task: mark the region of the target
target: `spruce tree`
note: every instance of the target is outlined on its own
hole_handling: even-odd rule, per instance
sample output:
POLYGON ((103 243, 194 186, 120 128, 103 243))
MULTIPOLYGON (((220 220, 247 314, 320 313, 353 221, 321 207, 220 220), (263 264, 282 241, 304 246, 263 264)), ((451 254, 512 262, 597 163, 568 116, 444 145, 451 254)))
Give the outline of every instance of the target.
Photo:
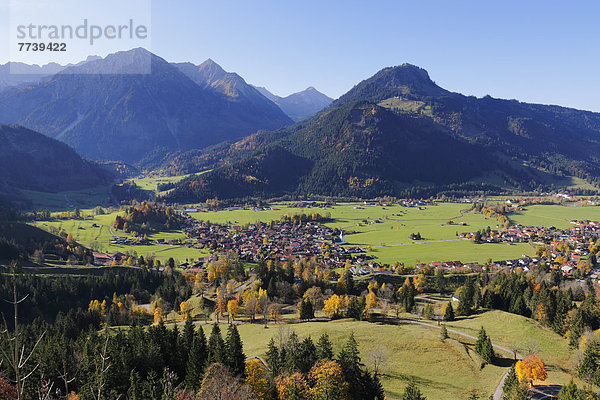
POLYGON ((224 360, 225 348, 225 343, 222 337, 220 329, 218 324, 214 322, 208 342, 208 365, 215 363, 224 363, 225 359, 224 360))
POLYGON ((351 295, 354 291, 354 282, 352 273, 349 271, 345 271, 343 276, 344 280, 344 281, 348 295, 351 295))
POLYGON ((559 392, 558 395, 558 399, 561 400, 577 400, 584 399, 584 396, 581 395, 575 383, 571 380, 568 385, 562 387, 559 392))
POLYGON ((481 356, 483 352, 484 343, 487 341, 487 334, 483 326, 481 326, 475 346, 475 352, 481 356))
POLYGON ((351 398, 356 400, 368 398, 368 393, 366 393, 364 381, 364 377, 362 369, 363 365, 361 362, 358 345, 352 332, 350 336, 338 356, 338 361, 345 379, 349 385, 349 393, 351 398))
POLYGON ((319 339, 316 346, 316 354, 318 359, 333 359, 333 351, 332 344, 327 333, 323 333, 319 339))
POLYGON ((310 337, 306 337, 300 344, 298 354, 299 367, 299 371, 304 374, 307 374, 313 366, 317 360, 317 353, 315 345, 310 337))
POLYGON ((357 320, 361 320, 362 311, 360 308, 359 303, 356 297, 352 296, 349 302, 346 313, 346 317, 349 318, 353 318, 357 320))
POLYGON ((444 320, 447 321, 454 321, 455 317, 454 309, 453 308, 452 303, 453 302, 449 301, 445 310, 444 316, 444 320))
POLYGON ((206 338, 203 330, 201 326, 199 326, 198 333, 194 335, 194 337, 188 358, 186 372, 185 382, 187 387, 191 388, 195 391, 199 390, 200 388, 203 376, 204 370, 207 364, 208 352, 206 338))
POLYGON ((445 324, 443 324, 441 328, 440 336, 442 341, 444 341, 449 337, 447 329, 445 324))
POLYGON ((473 311, 475 292, 475 286, 472 279, 468 277, 465 283, 461 288, 459 299, 458 314, 466 316, 471 315, 473 311))
POLYGON ((475 352, 487 363, 492 363, 494 356, 493 346, 490 339, 487 334, 484 328, 481 327, 475 347, 475 352))
POLYGON ((401 398, 403 400, 426 400, 426 397, 422 395, 422 394, 417 386, 412 382, 406 387, 406 388, 401 398))
POLYGON ((185 353, 190 353, 192 345, 195 338, 194 326, 192 321, 191 314, 188 312, 186 316, 186 319, 183 332, 183 341, 184 349, 185 353))
POLYGON ((278 347, 277 347, 273 338, 271 338, 269 343, 267 347, 266 358, 266 362, 271 372, 273 378, 280 374, 280 356, 278 347))
POLYGON ((510 369, 505 379, 504 380, 503 388, 502 389, 504 394, 502 398, 509 399, 510 394, 513 390, 513 388, 519 384, 519 382, 515 369, 514 364, 510 369))
POLYGON ((225 347, 225 355, 224 364, 231 370, 234 375, 244 377, 246 356, 243 351, 243 345, 237 328, 235 324, 229 324, 225 347))
POLYGON ((299 371, 300 367, 299 354, 300 341, 298 336, 296 332, 292 332, 289 337, 280 354, 281 357, 284 358, 283 366, 286 372, 292 374, 299 371))
POLYGON ((312 303, 309 299, 303 299, 300 303, 299 307, 300 307, 299 313, 300 315, 300 319, 302 320, 306 320, 313 319, 314 317, 314 312, 313 308, 312 303))

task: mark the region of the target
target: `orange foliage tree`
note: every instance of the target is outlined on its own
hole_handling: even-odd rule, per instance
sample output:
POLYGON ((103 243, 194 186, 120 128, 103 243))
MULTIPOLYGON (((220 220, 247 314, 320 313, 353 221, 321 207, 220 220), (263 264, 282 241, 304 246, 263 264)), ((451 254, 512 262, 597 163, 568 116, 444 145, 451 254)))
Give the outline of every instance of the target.
POLYGON ((533 386, 533 382, 537 380, 544 381, 547 377, 547 370, 544 363, 540 357, 536 354, 532 354, 519 361, 516 363, 515 367, 518 377, 520 381, 525 381, 529 386, 533 386))
POLYGON ((280 399, 300 399, 304 400, 309 398, 309 391, 310 389, 307 382, 301 373, 297 372, 287 377, 281 375, 275 378, 277 392, 280 399))

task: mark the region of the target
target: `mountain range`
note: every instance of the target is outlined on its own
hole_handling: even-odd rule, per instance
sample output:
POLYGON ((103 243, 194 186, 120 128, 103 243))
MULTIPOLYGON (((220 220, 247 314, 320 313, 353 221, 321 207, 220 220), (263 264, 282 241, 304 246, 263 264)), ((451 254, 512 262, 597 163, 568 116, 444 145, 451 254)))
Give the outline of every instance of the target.
POLYGON ((470 97, 448 91, 435 84, 425 70, 409 64, 383 69, 372 77, 361 82, 321 112, 309 119, 276 131, 258 133, 227 146, 221 146, 202 153, 194 159, 197 169, 210 168, 210 172, 181 181, 166 199, 173 201, 200 201, 209 198, 227 198, 251 196, 309 195, 313 194, 370 197, 386 195, 427 195, 440 192, 455 193, 459 192, 549 189, 578 176, 597 186, 600 175, 600 114, 561 107, 522 103, 514 100, 470 97))
POLYGON ((240 79, 234 96, 234 84, 229 93, 211 85, 201 83, 201 77, 217 66, 213 63, 205 63, 192 74, 190 66, 176 66, 143 49, 138 49, 112 54, 104 58, 69 67, 37 84, 13 87, 0 92, 0 123, 21 125, 67 143, 83 156, 98 160, 119 160, 131 163, 142 163, 146 159, 170 153, 204 147, 230 140, 236 140, 262 129, 277 129, 293 122, 277 107, 240 79), (150 62, 150 74, 132 74, 137 65, 150 62))
POLYGON ((36 84, 49 77, 58 73, 71 66, 81 65, 87 62, 99 59, 101 57, 95 56, 89 56, 87 59, 77 64, 62 65, 55 63, 51 63, 41 66, 37 65, 33 65, 17 62, 9 62, 0 66, 0 91, 10 87, 13 87, 23 85, 36 84))
POLYGON ((281 97, 273 94, 264 87, 256 87, 257 90, 264 96, 276 104, 291 118, 296 122, 297 122, 308 118, 327 107, 334 100, 320 92, 313 87, 309 87, 301 92, 294 93, 285 97, 281 97))
POLYGON ((104 163, 123 173, 123 165, 172 174, 208 172, 182 180, 164 199, 179 202, 201 201, 211 198, 225 198, 321 195, 358 197, 395 196, 426 196, 438 193, 455 194, 545 190, 577 184, 592 190, 600 185, 600 114, 556 106, 523 103, 518 101, 467 96, 440 88, 424 69, 408 64, 386 68, 364 80, 334 102, 313 88, 282 98, 251 85, 235 73, 227 72, 210 59, 199 65, 188 63, 171 63, 141 48, 69 66, 28 67, 40 81, 14 82, 0 92, 0 123, 21 125, 26 128, 2 127, 5 159, 20 169, 5 165, 2 187, 54 191, 103 183, 111 179, 100 167, 79 157, 70 147, 57 144, 54 139, 64 142, 86 158, 119 163, 104 163), (144 62, 152 68, 149 74, 132 73, 144 62), (58 169, 45 169, 31 157, 55 164, 58 169), (47 154, 40 153, 41 146, 47 146, 47 154), (53 68, 61 70, 47 77, 53 68), (64 183, 54 179, 62 174, 64 183), (30 130, 42 132, 48 139, 30 130), (21 157, 27 165, 12 157, 21 157))

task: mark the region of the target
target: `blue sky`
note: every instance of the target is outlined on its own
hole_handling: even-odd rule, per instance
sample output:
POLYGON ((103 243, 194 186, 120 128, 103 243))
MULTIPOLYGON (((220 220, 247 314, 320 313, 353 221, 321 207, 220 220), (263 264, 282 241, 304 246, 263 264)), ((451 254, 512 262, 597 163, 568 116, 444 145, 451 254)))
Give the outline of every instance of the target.
MULTIPOLYGON (((210 57, 228 71, 235 71, 251 83, 266 87, 276 94, 284 95, 313 86, 332 97, 337 97, 384 67, 408 62, 427 69, 432 79, 445 88, 470 95, 500 97, 600 111, 600 1, 492 1, 488 0, 400 1, 306 0, 297 2, 256 0, 250 1, 152 0, 151 51, 170 61, 189 61, 199 63, 210 57)), ((8 33, 6 28, 0 43, 0 63, 8 62, 8 33)), ((7 26, 8 0, 0 0, 0 26, 7 26)), ((96 46, 95 53, 104 55, 102 46, 96 46)))

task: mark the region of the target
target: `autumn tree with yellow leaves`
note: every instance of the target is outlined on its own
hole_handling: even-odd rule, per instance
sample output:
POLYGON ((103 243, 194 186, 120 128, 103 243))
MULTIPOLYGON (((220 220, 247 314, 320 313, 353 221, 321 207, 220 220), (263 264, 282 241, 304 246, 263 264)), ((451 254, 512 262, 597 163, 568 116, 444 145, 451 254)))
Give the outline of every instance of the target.
POLYGON ((331 318, 336 318, 341 316, 342 300, 340 296, 334 294, 328 299, 324 300, 323 312, 331 318))
POLYGON ((543 382, 547 377, 547 370, 545 364, 542 360, 539 355, 535 354, 531 354, 515 364, 515 369, 517 373, 518 379, 525 382, 529 387, 533 386, 533 382, 538 380, 543 382))
POLYGON ((234 299, 235 300, 229 300, 227 304, 227 310, 230 321, 234 321, 237 316, 239 311, 239 305, 238 301, 234 299))
POLYGON ((270 393, 271 389, 270 385, 268 372, 258 359, 253 359, 246 362, 245 367, 246 382, 250 388, 251 392, 250 395, 250 399, 262 400, 271 398, 270 393))
POLYGON ((340 400, 349 399, 348 389, 348 385, 344 378, 341 367, 336 361, 324 359, 317 362, 310 371, 308 377, 313 386, 310 390, 310 398, 316 400, 340 400))

